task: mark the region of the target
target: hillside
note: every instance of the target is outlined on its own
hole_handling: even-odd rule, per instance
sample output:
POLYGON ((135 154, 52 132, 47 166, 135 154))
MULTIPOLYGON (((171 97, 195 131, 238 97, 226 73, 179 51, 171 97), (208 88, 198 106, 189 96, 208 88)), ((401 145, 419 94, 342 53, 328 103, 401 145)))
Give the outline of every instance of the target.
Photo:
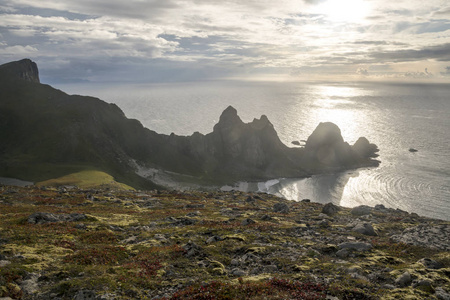
POLYGON ((450 223, 427 218, 378 205, 374 207, 361 206, 351 209, 328 204, 289 201, 265 194, 249 194, 238 192, 215 192, 121 191, 93 189, 59 188, 17 188, 0 186, 0 296, 15 299, 101 299, 105 300, 138 299, 312 299, 344 300, 405 299, 450 299, 450 223))

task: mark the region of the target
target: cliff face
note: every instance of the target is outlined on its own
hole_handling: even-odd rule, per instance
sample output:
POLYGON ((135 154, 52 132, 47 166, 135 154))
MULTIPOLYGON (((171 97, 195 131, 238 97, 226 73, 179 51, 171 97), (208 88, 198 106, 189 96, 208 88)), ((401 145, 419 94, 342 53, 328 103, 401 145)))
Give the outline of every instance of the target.
POLYGON ((15 78, 31 82, 40 83, 39 74, 37 64, 29 59, 24 59, 22 60, 8 63, 0 66, 0 72, 6 74, 12 78, 15 78))
POLYGON ((248 123, 242 122, 235 109, 230 106, 222 114, 212 133, 205 135, 196 132, 191 136, 163 135, 144 128, 139 121, 128 119, 117 106, 92 97, 70 96, 47 85, 40 84, 36 65, 28 59, 0 66, 0 176, 21 178, 27 180, 44 180, 82 169, 92 168, 107 172, 128 185, 148 187, 149 181, 136 175, 136 164, 142 166, 193 176, 199 181, 213 183, 226 183, 241 180, 260 180, 281 177, 300 177, 330 170, 377 164, 371 159, 376 151, 376 146, 363 139, 352 147, 344 142, 336 125, 329 123, 320 124, 308 140, 305 148, 289 148, 281 142, 273 126, 265 115, 248 123))

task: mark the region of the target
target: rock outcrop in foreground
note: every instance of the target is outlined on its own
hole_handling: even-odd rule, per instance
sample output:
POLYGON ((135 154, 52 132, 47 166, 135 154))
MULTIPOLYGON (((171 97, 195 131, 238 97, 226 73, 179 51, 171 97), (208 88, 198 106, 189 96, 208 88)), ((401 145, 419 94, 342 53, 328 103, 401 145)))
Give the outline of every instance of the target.
POLYGON ((191 136, 163 135, 144 128, 139 121, 126 118, 123 112, 114 104, 108 104, 99 99, 74 95, 70 96, 49 86, 40 83, 36 63, 26 59, 0 66, 0 176, 33 181, 42 181, 88 169, 106 172, 121 182, 138 188, 154 188, 151 176, 143 178, 136 175, 140 169, 165 170, 167 174, 188 176, 190 180, 202 183, 230 183, 241 180, 262 180, 283 177, 302 177, 336 170, 378 165, 379 161, 373 160, 378 149, 362 137, 353 147, 343 141, 339 128, 331 123, 321 123, 307 140, 304 148, 289 148, 281 142, 272 124, 265 115, 247 124, 242 121, 233 107, 226 108, 212 132, 205 135, 196 132, 191 136))
POLYGON ((450 222, 431 219, 378 205, 374 207, 363 206, 350 209, 331 204, 324 205, 307 201, 292 202, 262 193, 248 194, 240 192, 212 192, 122 191, 68 188, 19 188, 0 186, 0 296, 15 299, 278 299, 450 299, 450 222))

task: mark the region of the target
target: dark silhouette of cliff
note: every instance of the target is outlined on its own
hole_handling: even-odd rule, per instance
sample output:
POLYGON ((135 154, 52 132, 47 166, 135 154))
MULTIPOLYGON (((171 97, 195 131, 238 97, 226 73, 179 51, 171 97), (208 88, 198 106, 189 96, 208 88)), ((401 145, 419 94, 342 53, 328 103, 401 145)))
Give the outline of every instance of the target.
POLYGON ((364 139, 351 146, 344 142, 337 126, 331 123, 321 123, 309 138, 304 148, 290 148, 282 143, 269 120, 264 116, 249 123, 242 122, 234 108, 230 106, 223 113, 211 133, 204 135, 197 132, 190 136, 164 135, 144 128, 139 121, 127 118, 117 106, 92 97, 68 95, 61 91, 40 83, 36 63, 27 59, 0 66, 0 176, 35 181, 48 179, 85 169, 97 169, 113 175, 117 180, 136 187, 155 187, 150 181, 135 174, 138 166, 164 170, 169 172, 191 176, 194 180, 204 183, 225 183, 241 180, 260 180, 281 177, 301 177, 332 170, 378 165, 373 159, 378 148, 364 139))

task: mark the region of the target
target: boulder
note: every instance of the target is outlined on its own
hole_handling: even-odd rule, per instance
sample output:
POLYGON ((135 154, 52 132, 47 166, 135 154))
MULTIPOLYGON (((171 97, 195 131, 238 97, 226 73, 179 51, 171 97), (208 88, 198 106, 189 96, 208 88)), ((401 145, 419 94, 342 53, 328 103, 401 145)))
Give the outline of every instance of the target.
POLYGON ((376 236, 378 235, 371 224, 369 223, 358 223, 352 230, 359 233, 370 236, 376 236))
POLYGON ((419 263, 425 266, 426 268, 431 269, 439 269, 444 268, 444 265, 441 263, 436 261, 429 258, 422 258, 416 263, 419 263))
POLYGON ((253 220, 249 218, 245 218, 247 219, 244 219, 241 223, 242 226, 245 226, 257 223, 253 220))
POLYGON ((24 279, 20 285, 20 286, 22 290, 25 294, 29 295, 37 293, 39 289, 38 285, 38 281, 39 275, 37 274, 30 274, 26 277, 25 281, 24 279))
POLYGON ((372 213, 373 208, 366 205, 362 205, 352 208, 351 213, 352 215, 357 216, 368 215, 372 213))
POLYGON ((328 202, 330 203, 325 204, 323 208, 322 209, 322 213, 326 214, 327 215, 331 215, 335 214, 342 209, 340 207, 333 204, 334 203, 328 202))
POLYGON ((412 278, 409 272, 405 271, 407 272, 405 272, 396 278, 395 282, 397 286, 401 287, 405 287, 410 285, 412 281, 412 278))
POLYGON ((339 243, 338 247, 340 250, 343 249, 347 249, 359 251, 367 251, 371 249, 372 247, 372 245, 367 243, 361 242, 345 242, 340 244, 339 243))
POLYGON ((281 202, 274 204, 273 209, 274 212, 282 213, 286 214, 289 213, 289 207, 286 203, 282 202, 281 202))

